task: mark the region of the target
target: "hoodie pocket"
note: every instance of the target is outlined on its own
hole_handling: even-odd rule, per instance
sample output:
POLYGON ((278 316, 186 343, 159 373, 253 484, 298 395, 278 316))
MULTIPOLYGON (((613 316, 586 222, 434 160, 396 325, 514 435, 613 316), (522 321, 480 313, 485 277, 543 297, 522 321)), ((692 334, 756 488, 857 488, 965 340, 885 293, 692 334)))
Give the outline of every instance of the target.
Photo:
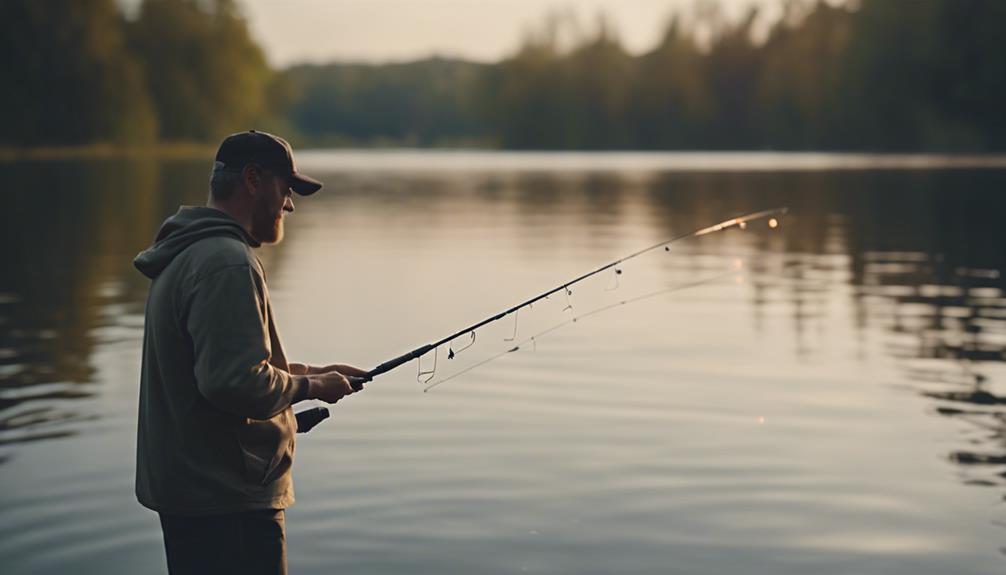
POLYGON ((238 441, 244 462, 245 472, 245 480, 255 485, 266 485, 273 481, 292 466, 293 442, 289 436, 293 434, 288 430, 292 417, 285 413, 267 421, 247 420, 238 433, 238 441))
POLYGON ((245 470, 245 480, 252 483, 263 485, 272 465, 272 461, 266 459, 251 451, 241 443, 241 452, 243 457, 245 470))

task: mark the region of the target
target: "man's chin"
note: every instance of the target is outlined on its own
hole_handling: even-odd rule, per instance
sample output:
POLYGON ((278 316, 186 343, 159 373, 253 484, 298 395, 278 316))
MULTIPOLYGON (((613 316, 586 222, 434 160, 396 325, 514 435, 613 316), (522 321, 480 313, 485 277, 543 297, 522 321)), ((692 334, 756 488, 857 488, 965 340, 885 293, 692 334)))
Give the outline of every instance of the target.
POLYGON ((283 220, 279 219, 272 228, 267 231, 259 233, 254 233, 253 235, 258 242, 263 245, 267 244, 272 245, 280 243, 283 239, 284 233, 283 220))

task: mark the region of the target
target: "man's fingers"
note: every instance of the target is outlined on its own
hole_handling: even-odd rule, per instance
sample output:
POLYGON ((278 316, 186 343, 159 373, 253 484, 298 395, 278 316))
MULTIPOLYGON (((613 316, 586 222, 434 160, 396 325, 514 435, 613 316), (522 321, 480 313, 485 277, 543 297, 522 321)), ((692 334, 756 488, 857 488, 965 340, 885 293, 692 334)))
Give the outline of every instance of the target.
POLYGON ((367 381, 366 377, 347 376, 347 380, 354 391, 359 391, 363 389, 364 385, 367 381))
POLYGON ((328 371, 337 371, 347 376, 364 377, 367 375, 368 371, 350 365, 340 364, 330 364, 321 369, 328 371))
MULTIPOLYGON (((360 381, 355 386, 350 378, 336 371, 309 377, 309 393, 308 398, 313 399, 319 399, 328 403, 334 403, 362 388, 360 381)), ((354 380, 360 380, 361 378, 354 378, 354 380)))

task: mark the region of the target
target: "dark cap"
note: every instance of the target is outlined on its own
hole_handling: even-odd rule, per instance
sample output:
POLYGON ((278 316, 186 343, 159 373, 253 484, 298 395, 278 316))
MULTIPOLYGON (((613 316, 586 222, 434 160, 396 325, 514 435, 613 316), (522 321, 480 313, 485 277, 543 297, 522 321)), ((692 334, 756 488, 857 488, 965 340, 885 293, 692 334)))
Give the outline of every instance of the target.
POLYGON ((322 183, 312 178, 297 172, 291 146, 284 139, 265 132, 251 130, 233 134, 224 139, 216 154, 215 170, 239 172, 248 164, 257 164, 263 168, 274 172, 286 178, 291 189, 304 197, 321 189, 322 183))

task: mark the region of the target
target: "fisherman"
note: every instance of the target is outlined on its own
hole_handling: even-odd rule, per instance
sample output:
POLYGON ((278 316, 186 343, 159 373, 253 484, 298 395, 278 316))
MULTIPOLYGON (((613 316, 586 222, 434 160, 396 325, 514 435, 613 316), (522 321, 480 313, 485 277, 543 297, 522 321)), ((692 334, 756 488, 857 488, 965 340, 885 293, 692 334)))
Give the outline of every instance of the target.
POLYGON ((182 208, 162 224, 153 246, 137 255, 133 264, 151 280, 146 309, 138 420, 136 494, 141 504, 159 513, 169 573, 286 573, 285 509, 295 502, 291 475, 297 426, 291 405, 308 398, 333 403, 352 393, 366 372, 351 366, 337 364, 315 367, 288 361, 280 339, 268 293, 265 271, 252 249, 282 240, 285 215, 294 211, 292 193, 307 196, 320 190, 322 183, 297 171, 290 146, 284 139, 255 130, 229 135, 218 149, 210 177, 207 206, 182 208))

